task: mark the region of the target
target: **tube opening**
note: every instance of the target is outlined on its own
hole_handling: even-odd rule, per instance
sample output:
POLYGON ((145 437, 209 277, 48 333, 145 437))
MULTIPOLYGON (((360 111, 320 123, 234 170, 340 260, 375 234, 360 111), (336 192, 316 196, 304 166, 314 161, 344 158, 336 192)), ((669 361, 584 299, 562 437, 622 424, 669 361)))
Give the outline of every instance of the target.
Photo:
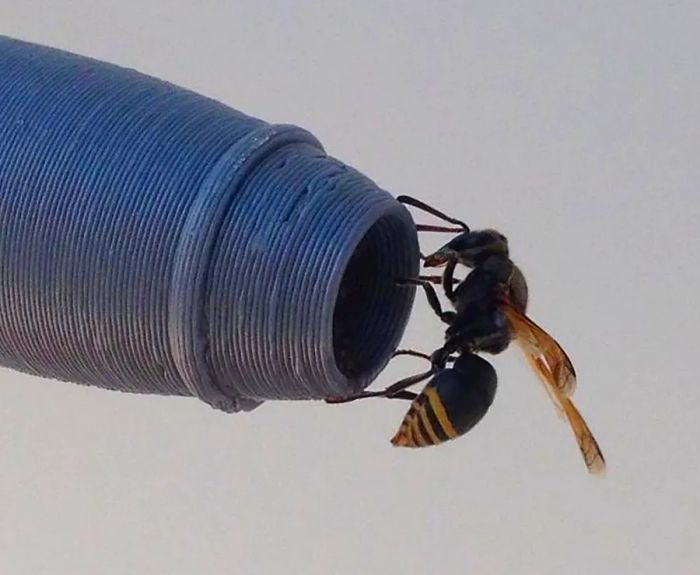
POLYGON ((334 312, 333 327, 333 340, 336 363, 340 372, 358 387, 366 385, 384 366, 401 338, 414 297, 414 289, 396 286, 395 279, 415 276, 417 266, 416 247, 407 239, 416 233, 412 230, 407 235, 407 219, 394 213, 383 216, 371 227, 358 244, 349 261, 342 278, 334 312))

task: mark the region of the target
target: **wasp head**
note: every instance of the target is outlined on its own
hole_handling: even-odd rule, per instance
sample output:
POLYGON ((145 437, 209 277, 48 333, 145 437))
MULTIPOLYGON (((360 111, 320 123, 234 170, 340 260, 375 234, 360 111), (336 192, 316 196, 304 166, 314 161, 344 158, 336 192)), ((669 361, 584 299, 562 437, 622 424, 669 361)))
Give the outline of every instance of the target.
POLYGON ((507 238, 495 230, 489 229, 465 232, 457 236, 438 250, 425 258, 424 267, 440 267, 454 260, 468 267, 474 267, 480 262, 493 255, 502 255, 507 257, 509 252, 507 238))

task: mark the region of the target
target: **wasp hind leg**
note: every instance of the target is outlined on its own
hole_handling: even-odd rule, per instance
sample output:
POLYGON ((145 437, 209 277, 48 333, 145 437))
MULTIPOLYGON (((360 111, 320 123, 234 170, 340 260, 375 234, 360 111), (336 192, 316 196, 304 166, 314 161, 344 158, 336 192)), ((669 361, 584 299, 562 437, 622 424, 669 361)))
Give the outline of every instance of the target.
POLYGON ((390 399, 399 399, 412 400, 419 395, 406 390, 410 387, 427 379, 436 373, 436 367, 432 366, 430 370, 403 379, 380 391, 366 391, 349 397, 325 398, 326 403, 335 404, 351 402, 360 399, 374 397, 384 397, 390 399))

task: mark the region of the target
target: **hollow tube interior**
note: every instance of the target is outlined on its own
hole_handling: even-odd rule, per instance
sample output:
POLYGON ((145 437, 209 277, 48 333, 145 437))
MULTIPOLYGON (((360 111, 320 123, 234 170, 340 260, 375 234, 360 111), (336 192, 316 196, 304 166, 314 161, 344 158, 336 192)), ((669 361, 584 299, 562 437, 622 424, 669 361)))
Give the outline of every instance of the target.
POLYGON ((391 215, 380 218, 367 232, 356 247, 342 277, 333 319, 333 344, 339 370, 350 380, 361 380, 374 372, 385 363, 387 356, 394 351, 396 342, 395 325, 399 322, 413 298, 413 288, 397 287, 395 280, 412 276, 415 272, 415 257, 406 248, 404 221, 391 215))

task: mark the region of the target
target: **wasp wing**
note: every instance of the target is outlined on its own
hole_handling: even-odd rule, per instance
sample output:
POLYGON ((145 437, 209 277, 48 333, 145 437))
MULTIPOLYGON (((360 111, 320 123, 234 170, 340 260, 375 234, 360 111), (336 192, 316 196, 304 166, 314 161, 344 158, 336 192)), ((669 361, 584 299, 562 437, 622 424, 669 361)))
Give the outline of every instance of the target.
POLYGON ((605 459, 597 442, 582 416, 569 397, 574 391, 576 382, 574 368, 565 352, 554 339, 510 303, 506 301, 503 306, 503 310, 511 326, 515 338, 524 352, 526 358, 538 376, 560 414, 565 416, 569 422, 588 470, 594 474, 602 474, 605 470, 605 459))
POLYGON ((590 473, 595 474, 604 474, 605 470, 605 460, 601 450, 596 440, 585 421, 578 410, 569 398, 561 397, 561 404, 564 411, 574 432, 578 445, 587 467, 590 473))
POLYGON ((564 350, 553 337, 524 314, 519 311, 509 300, 503 302, 502 308, 512 328, 513 333, 537 373, 542 378, 542 368, 552 375, 554 379, 546 378, 545 385, 552 385, 566 397, 572 396, 576 387, 576 374, 572 363, 564 350))
POLYGON ((562 420, 566 417, 565 413, 555 389, 549 384, 549 380, 553 379, 548 370, 546 365, 536 354, 526 348, 526 344, 523 339, 515 338, 523 352, 524 356, 537 376, 543 387, 557 409, 557 413, 562 420))

